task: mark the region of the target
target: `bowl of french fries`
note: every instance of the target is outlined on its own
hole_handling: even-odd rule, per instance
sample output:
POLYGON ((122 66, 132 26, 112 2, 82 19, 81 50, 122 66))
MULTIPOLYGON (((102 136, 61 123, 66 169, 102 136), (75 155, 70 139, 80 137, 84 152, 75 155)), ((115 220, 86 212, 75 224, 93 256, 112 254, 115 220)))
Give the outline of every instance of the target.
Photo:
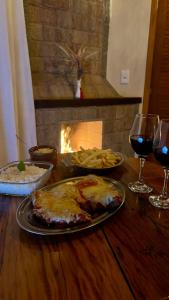
POLYGON ((88 149, 84 149, 80 146, 80 151, 74 152, 70 154, 69 159, 70 165, 71 165, 79 169, 86 171, 85 173, 93 172, 94 173, 102 173, 102 171, 108 171, 112 170, 112 168, 116 167, 122 164, 124 160, 122 153, 117 152, 113 152, 112 149, 100 149, 96 148, 88 149))

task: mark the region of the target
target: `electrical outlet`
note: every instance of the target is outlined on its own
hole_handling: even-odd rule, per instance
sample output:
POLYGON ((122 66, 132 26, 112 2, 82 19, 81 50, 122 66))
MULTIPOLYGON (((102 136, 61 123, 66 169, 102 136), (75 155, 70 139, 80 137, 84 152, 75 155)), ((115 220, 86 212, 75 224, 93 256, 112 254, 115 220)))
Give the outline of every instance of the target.
POLYGON ((120 84, 129 84, 129 77, 130 73, 128 69, 124 70, 121 70, 120 80, 120 84))

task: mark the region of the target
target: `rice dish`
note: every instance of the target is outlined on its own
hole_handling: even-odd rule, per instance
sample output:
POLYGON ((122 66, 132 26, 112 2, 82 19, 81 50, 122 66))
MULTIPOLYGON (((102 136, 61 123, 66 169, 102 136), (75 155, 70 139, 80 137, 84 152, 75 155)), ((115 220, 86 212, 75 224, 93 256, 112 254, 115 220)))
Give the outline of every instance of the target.
POLYGON ((46 169, 31 165, 26 165, 24 171, 19 171, 16 165, 3 170, 2 171, 0 174, 0 182, 8 182, 21 183, 25 183, 35 181, 46 172, 46 169))

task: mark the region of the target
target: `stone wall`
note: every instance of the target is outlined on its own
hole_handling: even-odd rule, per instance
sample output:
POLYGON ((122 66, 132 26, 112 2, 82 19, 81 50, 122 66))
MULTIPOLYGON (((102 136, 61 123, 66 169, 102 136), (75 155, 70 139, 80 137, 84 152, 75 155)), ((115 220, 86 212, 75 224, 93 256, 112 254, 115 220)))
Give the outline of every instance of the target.
POLYGON ((103 121, 103 136, 102 134, 103 142, 103 148, 111 148, 115 151, 119 151, 123 153, 128 156, 133 155, 133 152, 129 143, 129 133, 136 113, 138 113, 138 104, 131 104, 129 105, 116 105, 100 106, 78 107, 74 108, 72 107, 56 108, 36 109, 36 116, 37 132, 38 144, 47 144, 55 146, 59 151, 60 147, 60 131, 62 122, 85 121, 103 121))
POLYGON ((27 31, 28 43, 32 75, 34 94, 34 98, 49 98, 53 97, 57 98, 57 92, 59 97, 72 97, 72 86, 76 78, 75 68, 70 66, 67 61, 67 57, 63 51, 58 47, 59 45, 68 46, 76 52, 77 52, 81 45, 87 47, 89 53, 97 53, 86 60, 85 59, 83 68, 85 74, 92 75, 92 78, 106 77, 107 51, 109 24, 109 8, 110 0, 24 0, 25 15, 27 31), (63 86, 64 95, 60 95, 59 92, 63 86), (51 84, 53 88, 48 88, 51 84))

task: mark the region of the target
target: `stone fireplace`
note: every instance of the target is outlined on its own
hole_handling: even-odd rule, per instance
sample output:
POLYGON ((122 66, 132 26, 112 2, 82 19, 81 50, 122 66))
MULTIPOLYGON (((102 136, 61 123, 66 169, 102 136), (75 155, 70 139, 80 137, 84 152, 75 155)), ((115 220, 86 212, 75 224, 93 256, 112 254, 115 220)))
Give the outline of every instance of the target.
POLYGON ((138 107, 141 99, 122 98, 114 89, 106 79, 107 57, 110 15, 110 0, 24 0, 24 4, 27 34, 35 104, 36 118, 37 140, 38 144, 47 144, 55 146, 59 152, 64 151, 61 149, 63 132, 66 126, 71 137, 70 146, 71 151, 77 150, 81 147, 88 148, 94 147, 103 148, 111 148, 115 151, 119 151, 129 155, 133 153, 129 144, 128 139, 129 132, 135 115, 138 111, 138 107), (59 45, 70 47, 76 54, 81 46, 87 47, 90 53, 97 53, 92 59, 88 59, 83 62, 82 88, 84 97, 78 101, 75 97, 75 82, 77 78, 77 73, 74 67, 67 64, 67 56, 59 47, 59 45))
POLYGON ((61 149, 61 131, 65 125, 72 127, 72 130, 76 128, 78 133, 75 137, 78 141, 73 140, 74 148, 82 146, 86 148, 96 146, 104 148, 110 148, 115 151, 119 151, 129 156, 133 154, 133 152, 129 143, 129 132, 136 113, 138 112, 138 104, 127 104, 125 105, 116 105, 94 106, 67 107, 41 108, 36 109, 36 116, 37 130, 38 144, 47 144, 55 146, 60 153, 61 149), (87 137, 87 141, 84 141, 82 136, 87 130, 87 125, 90 133, 87 137), (96 140, 96 136, 98 138, 97 145, 95 144, 96 140), (94 124, 98 125, 97 129, 95 128, 94 124), (80 127, 75 127, 80 123, 80 127), (80 137, 78 136, 80 131, 80 137))

